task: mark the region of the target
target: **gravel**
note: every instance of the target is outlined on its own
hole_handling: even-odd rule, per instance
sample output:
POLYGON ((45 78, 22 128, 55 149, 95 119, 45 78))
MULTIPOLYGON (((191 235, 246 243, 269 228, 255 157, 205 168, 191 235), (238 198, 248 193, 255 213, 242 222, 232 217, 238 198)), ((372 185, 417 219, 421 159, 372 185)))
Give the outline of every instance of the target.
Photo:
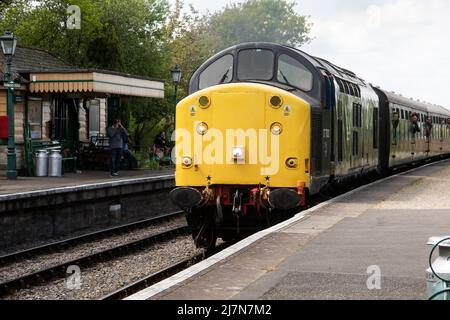
POLYGON ((137 230, 127 234, 119 235, 79 245, 69 248, 65 251, 39 255, 32 258, 9 264, 0 268, 0 282, 4 282, 25 275, 56 265, 101 251, 115 247, 128 242, 138 240, 160 233, 167 231, 174 228, 186 225, 185 218, 181 216, 167 222, 153 226, 137 230))
POLYGON ((60 279, 42 286, 25 289, 15 292, 13 295, 6 297, 6 300, 87 300, 98 299, 110 293, 144 277, 154 273, 202 252, 196 248, 190 236, 181 236, 169 241, 162 243, 156 244, 147 250, 127 256, 111 261, 100 263, 90 268, 81 270, 81 288, 69 290, 65 279, 60 279))

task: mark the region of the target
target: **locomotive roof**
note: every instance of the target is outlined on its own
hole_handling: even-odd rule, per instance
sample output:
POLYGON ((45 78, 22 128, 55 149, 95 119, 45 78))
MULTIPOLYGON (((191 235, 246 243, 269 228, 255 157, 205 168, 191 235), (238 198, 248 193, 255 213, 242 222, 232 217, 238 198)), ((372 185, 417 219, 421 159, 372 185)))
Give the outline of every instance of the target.
POLYGON ((357 77, 355 73, 351 71, 338 66, 324 59, 316 57, 310 55, 305 52, 293 47, 271 43, 263 42, 252 42, 248 43, 243 43, 229 48, 222 51, 216 55, 211 59, 213 59, 226 53, 241 49, 252 48, 262 48, 273 49, 282 48, 284 49, 300 55, 313 65, 316 69, 325 70, 331 74, 346 80, 354 82, 359 84, 366 85, 366 83, 362 78, 357 77))
MULTIPOLYGON (((274 49, 281 49, 289 51, 300 56, 311 64, 315 69, 319 71, 323 70, 331 74, 336 77, 352 82, 359 85, 368 86, 367 82, 360 78, 353 72, 347 69, 338 66, 322 58, 316 57, 296 48, 288 46, 264 42, 252 42, 248 43, 242 43, 226 49, 216 54, 203 64, 203 66, 208 64, 227 53, 231 53, 243 49, 255 48, 274 49)), ((441 106, 439 106, 407 98, 395 93, 390 92, 379 88, 376 88, 385 94, 390 102, 396 103, 401 105, 413 107, 424 112, 434 113, 450 117, 450 110, 441 106)), ((197 70, 194 75, 199 71, 197 70)))

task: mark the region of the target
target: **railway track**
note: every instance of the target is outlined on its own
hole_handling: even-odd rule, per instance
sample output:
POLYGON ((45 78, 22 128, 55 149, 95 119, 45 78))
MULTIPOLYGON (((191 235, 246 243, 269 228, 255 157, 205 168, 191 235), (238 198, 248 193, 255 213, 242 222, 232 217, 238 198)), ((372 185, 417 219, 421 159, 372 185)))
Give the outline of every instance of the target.
POLYGON ((136 281, 109 294, 99 299, 100 300, 121 300, 126 298, 142 290, 168 278, 210 257, 236 243, 239 240, 236 240, 231 242, 220 245, 213 250, 199 254, 179 262, 175 264, 157 272, 136 281))
POLYGON ((63 250, 85 243, 127 233, 139 229, 164 222, 165 221, 172 219, 183 214, 182 210, 172 213, 166 214, 153 218, 147 219, 132 223, 111 228, 109 228, 83 235, 59 241, 28 249, 15 252, 0 256, 0 265, 4 266, 11 263, 32 258, 38 255, 56 252, 63 250))
MULTIPOLYGON (((128 242, 109 249, 103 250, 69 261, 43 268, 43 269, 0 283, 0 298, 9 295, 18 290, 25 288, 44 284, 56 279, 66 277, 68 267, 76 265, 82 268, 87 268, 101 262, 112 260, 137 252, 142 251, 155 244, 162 242, 181 236, 190 234, 188 226, 182 226, 154 235, 137 240, 128 242)), ((27 252, 42 252, 36 248, 27 252)), ((59 242, 56 248, 61 248, 59 242)), ((24 252, 20 252, 20 256, 23 256, 24 252)), ((8 259, 14 258, 11 254, 8 259)), ((74 243, 80 243, 73 239, 74 243)))

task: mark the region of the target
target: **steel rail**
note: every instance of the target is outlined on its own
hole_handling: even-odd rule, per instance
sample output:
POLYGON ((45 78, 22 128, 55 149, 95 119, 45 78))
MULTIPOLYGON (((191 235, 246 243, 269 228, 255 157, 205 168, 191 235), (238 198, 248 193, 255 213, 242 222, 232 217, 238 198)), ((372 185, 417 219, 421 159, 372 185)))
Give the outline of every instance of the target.
POLYGON ((138 240, 133 241, 108 249, 104 250, 69 261, 64 262, 60 264, 45 268, 35 272, 1 283, 0 284, 0 297, 6 296, 18 290, 31 286, 42 284, 67 275, 67 268, 70 266, 76 265, 80 267, 87 268, 101 262, 113 260, 130 254, 134 252, 142 251, 157 243, 163 242, 181 235, 188 235, 190 230, 187 226, 183 226, 138 240))
POLYGON ((55 242, 7 254, 0 257, 0 265, 2 266, 25 259, 42 254, 46 254, 63 250, 77 245, 94 241, 100 239, 118 235, 149 226, 158 224, 182 214, 182 211, 179 211, 155 217, 115 227, 104 229, 87 234, 74 237, 55 242))
POLYGON ((111 293, 102 297, 98 300, 120 300, 130 296, 148 287, 166 279, 208 258, 229 247, 237 242, 237 240, 226 243, 223 244, 210 251, 198 254, 189 258, 174 264, 164 269, 138 280, 111 293))

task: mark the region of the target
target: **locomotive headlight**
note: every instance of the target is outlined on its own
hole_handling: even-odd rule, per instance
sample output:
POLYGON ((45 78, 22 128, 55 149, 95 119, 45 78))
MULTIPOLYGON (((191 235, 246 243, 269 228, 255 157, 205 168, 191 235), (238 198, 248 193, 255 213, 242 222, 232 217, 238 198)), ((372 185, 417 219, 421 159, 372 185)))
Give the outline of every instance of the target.
POLYGON ((277 109, 281 107, 283 103, 283 101, 281 97, 277 96, 273 96, 270 100, 270 103, 273 108, 277 109))
POLYGON ((271 133, 274 135, 280 135, 283 131, 283 126, 279 123, 274 123, 271 127, 271 133))
POLYGON ((193 161, 191 157, 188 157, 186 156, 182 158, 182 166, 185 168, 191 168, 193 164, 193 161))
POLYGON ((209 97, 205 96, 201 96, 199 99, 199 104, 201 108, 206 109, 211 105, 211 101, 210 101, 209 97))
POLYGON ((244 157, 244 148, 240 147, 234 147, 232 151, 232 153, 233 159, 237 159, 237 160, 245 158, 244 157))
POLYGON ((208 133, 209 128, 207 124, 203 122, 202 122, 198 124, 196 128, 197 129, 197 133, 201 135, 206 135, 207 131, 208 133))
POLYGON ((246 151, 245 147, 233 147, 232 150, 232 161, 237 164, 242 165, 246 163, 246 151))

